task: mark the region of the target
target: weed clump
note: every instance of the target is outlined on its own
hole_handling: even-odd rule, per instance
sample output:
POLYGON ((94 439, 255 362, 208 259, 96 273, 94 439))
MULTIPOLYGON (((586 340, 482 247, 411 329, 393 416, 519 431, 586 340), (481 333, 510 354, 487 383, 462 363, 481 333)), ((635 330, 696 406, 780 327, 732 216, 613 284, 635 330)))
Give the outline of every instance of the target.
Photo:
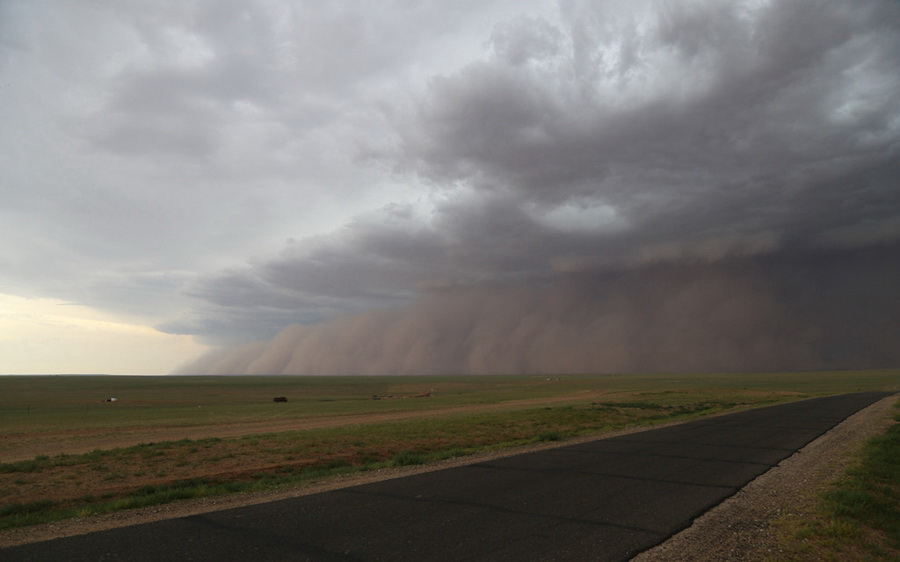
POLYGON ((48 457, 44 456, 40 456, 33 459, 20 461, 9 463, 0 463, 0 473, 28 473, 37 472, 51 466, 48 457))
POLYGON ((412 451, 403 451, 392 456, 391 463, 395 466, 403 466, 420 465, 425 464, 428 460, 427 456, 423 453, 412 451))
POLYGON ((558 441, 562 439, 560 432, 556 431, 547 431, 542 433, 537 436, 537 441, 546 442, 558 441))

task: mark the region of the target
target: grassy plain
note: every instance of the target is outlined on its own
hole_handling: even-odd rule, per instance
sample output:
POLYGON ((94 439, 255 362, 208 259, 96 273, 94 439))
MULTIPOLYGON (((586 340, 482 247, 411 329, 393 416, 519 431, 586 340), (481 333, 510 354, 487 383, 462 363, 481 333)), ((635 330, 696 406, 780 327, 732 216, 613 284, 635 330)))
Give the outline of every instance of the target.
POLYGON ((738 374, 678 374, 575 376, 332 377, 133 377, 87 376, 0 377, 0 528, 160 503, 183 498, 287 486, 335 474, 426 462, 500 448, 602 432, 630 425, 655 423, 827 394, 899 388, 900 370, 875 371, 738 374), (288 403, 272 403, 274 396, 288 396, 288 403))
MULTIPOLYGON (((719 394, 736 391, 791 392, 810 396, 896 387, 900 370, 734 374, 685 374, 529 376, 361 377, 238 376, 234 377, 41 376, 0 376, 0 426, 2 433, 51 431, 66 428, 97 429, 194 427, 208 425, 256 422, 261 420, 296 419, 430 409, 435 410, 454 405, 497 404, 519 400, 546 399, 596 391, 618 396, 629 393, 698 390, 719 394), (427 402, 403 400, 372 401, 372 396, 406 395, 432 390, 434 395, 427 402), (285 395, 290 401, 272 408, 271 397, 285 395), (112 396, 119 399, 113 403, 103 402, 112 396)), ((4 453, 0 434, 0 459, 4 453)))

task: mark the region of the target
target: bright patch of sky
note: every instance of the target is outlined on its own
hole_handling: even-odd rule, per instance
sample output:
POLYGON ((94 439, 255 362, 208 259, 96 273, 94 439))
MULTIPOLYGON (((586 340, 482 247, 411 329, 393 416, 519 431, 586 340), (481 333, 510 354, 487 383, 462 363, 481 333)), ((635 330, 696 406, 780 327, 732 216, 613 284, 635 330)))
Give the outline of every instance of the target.
POLYGON ((56 373, 113 374, 166 374, 176 365, 186 362, 208 349, 189 337, 163 333, 137 321, 130 323, 124 317, 54 299, 17 297, 0 293, 0 374, 52 374, 56 373))

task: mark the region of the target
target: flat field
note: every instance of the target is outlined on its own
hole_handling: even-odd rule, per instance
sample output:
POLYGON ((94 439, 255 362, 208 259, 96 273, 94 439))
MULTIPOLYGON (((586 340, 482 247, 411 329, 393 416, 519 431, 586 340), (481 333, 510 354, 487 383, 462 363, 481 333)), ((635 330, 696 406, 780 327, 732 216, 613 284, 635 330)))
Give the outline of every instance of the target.
POLYGON ((900 370, 730 374, 389 377, 246 377, 0 376, 0 528, 207 495, 288 486, 329 475, 426 462, 500 448, 604 432, 631 425, 657 423, 827 394, 900 388, 900 370), (275 396, 286 396, 288 402, 272 402, 275 396))

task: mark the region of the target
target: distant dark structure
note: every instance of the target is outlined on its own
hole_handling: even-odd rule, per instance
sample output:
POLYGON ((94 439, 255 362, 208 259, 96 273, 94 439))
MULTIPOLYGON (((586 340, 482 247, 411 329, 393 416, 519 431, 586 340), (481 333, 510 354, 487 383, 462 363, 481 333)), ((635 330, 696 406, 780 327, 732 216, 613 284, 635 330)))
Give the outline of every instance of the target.
POLYGON ((287 397, 283 396, 278 396, 280 397, 275 397, 273 398, 273 402, 286 402, 288 401, 287 397))

